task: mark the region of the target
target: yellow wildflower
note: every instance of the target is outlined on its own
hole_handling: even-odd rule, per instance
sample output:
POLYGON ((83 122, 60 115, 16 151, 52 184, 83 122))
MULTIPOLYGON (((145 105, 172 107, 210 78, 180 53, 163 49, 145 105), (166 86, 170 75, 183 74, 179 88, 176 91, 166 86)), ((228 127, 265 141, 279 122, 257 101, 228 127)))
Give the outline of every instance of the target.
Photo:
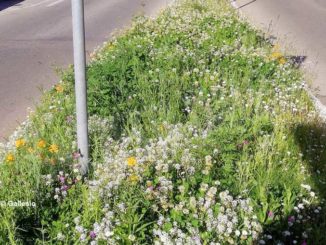
POLYGON ((37 147, 40 148, 45 148, 46 146, 46 142, 43 140, 39 140, 37 144, 37 147))
POLYGON ((29 147, 28 150, 29 153, 33 153, 34 151, 35 150, 31 147, 29 147))
POLYGON ((49 152, 52 153, 58 153, 59 149, 58 145, 54 144, 51 144, 49 147, 49 152))
POLYGON ((272 53, 270 57, 270 58, 276 60, 274 59, 279 59, 283 57, 282 53, 278 51, 276 51, 272 53))
POLYGON ((59 93, 62 93, 64 90, 63 86, 60 84, 59 84, 55 86, 55 90, 59 93))
POLYGON ((129 180, 132 182, 136 182, 140 179, 139 178, 137 175, 133 174, 129 176, 129 180))
POLYGON ((6 158, 6 162, 10 163, 14 161, 15 159, 14 155, 11 153, 9 153, 6 158))
POLYGON ((19 148, 25 146, 26 142, 25 140, 21 138, 21 139, 16 140, 15 143, 16 148, 19 148))
POLYGON ((163 133, 165 129, 164 125, 162 123, 159 127, 160 132, 163 133))
POLYGON ((105 51, 109 51, 113 49, 114 47, 114 45, 111 41, 109 44, 108 43, 104 49, 105 51))
POLYGON ((271 53, 270 58, 272 60, 276 60, 282 65, 286 63, 286 60, 280 50, 280 46, 279 44, 275 44, 273 48, 273 52, 271 53))
POLYGON ((279 64, 280 64, 282 65, 286 63, 286 59, 283 57, 282 56, 279 60, 279 64))
POLYGON ((134 167, 137 163, 137 159, 134 157, 131 157, 127 158, 127 165, 130 167, 134 167))
POLYGON ((153 185, 152 181, 147 181, 146 184, 147 188, 148 187, 154 186, 153 185))

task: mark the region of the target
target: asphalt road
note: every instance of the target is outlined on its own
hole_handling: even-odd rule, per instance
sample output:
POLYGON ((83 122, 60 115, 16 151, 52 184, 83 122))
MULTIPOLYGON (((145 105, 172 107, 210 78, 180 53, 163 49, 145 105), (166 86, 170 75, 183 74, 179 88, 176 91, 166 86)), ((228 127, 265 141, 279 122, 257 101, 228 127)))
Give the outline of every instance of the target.
POLYGON ((237 0, 236 3, 242 13, 250 20, 261 28, 261 27, 279 39, 282 46, 287 46, 294 56, 303 56, 305 60, 303 66, 308 68, 308 71, 313 74, 312 89, 319 100, 326 106, 326 0, 237 0))
MULTIPOLYGON (((48 89, 59 80, 54 68, 63 68, 73 62, 72 39, 71 12, 70 0, 0 0, 0 142, 7 138, 21 121, 25 120, 28 107, 33 107, 41 95, 40 88, 48 89)), ((169 0, 85 0, 86 38, 86 45, 87 53, 91 53, 93 49, 108 39, 114 29, 126 27, 134 15, 144 12, 149 15, 157 13, 162 7, 166 6, 169 0)))

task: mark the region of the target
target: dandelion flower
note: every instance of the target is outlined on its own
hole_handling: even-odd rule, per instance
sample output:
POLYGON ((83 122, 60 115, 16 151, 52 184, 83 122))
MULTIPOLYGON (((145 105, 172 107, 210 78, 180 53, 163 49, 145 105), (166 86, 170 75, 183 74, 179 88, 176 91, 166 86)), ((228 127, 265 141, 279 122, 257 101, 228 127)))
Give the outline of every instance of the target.
POLYGON ((133 174, 130 176, 129 175, 129 180, 132 182, 136 182, 140 179, 139 178, 137 175, 133 174))
POLYGON ((13 162, 15 159, 14 155, 11 153, 9 153, 6 158, 6 162, 9 163, 13 162))
POLYGON ((59 149, 58 145, 54 144, 51 144, 49 148, 49 152, 52 153, 58 153, 59 149))
POLYGON ((46 142, 43 140, 39 140, 37 144, 37 147, 40 148, 45 148, 46 146, 46 142))
POLYGON ((277 59, 281 59, 283 56, 281 52, 275 51, 277 52, 273 52, 270 56, 270 58, 276 60, 277 59))
POLYGON ((19 139, 15 141, 15 144, 16 148, 20 148, 24 146, 25 146, 26 142, 24 139, 19 139))
POLYGON ((278 64, 284 65, 286 63, 286 59, 283 57, 281 57, 278 62, 280 63, 278 64))
POLYGON ((127 165, 130 167, 134 167, 137 163, 137 159, 134 157, 131 157, 127 158, 127 165))
POLYGON ((164 132, 164 128, 165 130, 164 125, 160 125, 159 128, 159 129, 161 133, 164 132))
POLYGON ((55 90, 59 93, 62 93, 64 90, 63 86, 60 84, 59 84, 55 86, 55 90))

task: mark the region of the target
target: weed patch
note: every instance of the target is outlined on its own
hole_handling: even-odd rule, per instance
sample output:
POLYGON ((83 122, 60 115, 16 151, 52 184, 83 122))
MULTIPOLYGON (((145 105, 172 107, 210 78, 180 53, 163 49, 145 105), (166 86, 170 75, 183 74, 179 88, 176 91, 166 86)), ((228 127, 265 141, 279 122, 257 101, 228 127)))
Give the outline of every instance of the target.
POLYGON ((62 82, 46 94, 38 109, 1 149, 0 196, 4 208, 0 209, 0 243, 23 244, 292 244, 325 244, 323 233, 325 226, 325 165, 325 128, 305 90, 306 85, 298 68, 259 32, 242 20, 222 1, 196 1, 177 2, 154 20, 143 17, 136 18, 130 30, 112 40, 91 56, 92 60, 87 69, 89 113, 90 117, 91 170, 87 177, 80 177, 76 144, 72 68, 62 75, 62 82), (9 207, 9 200, 23 200, 35 202, 35 207, 9 207))

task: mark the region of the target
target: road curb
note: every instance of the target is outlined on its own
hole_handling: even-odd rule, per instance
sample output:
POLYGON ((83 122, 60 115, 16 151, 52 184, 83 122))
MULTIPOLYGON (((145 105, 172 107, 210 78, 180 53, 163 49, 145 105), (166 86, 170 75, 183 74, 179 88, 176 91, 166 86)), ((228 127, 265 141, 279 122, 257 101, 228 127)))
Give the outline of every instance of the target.
POLYGON ((326 106, 323 104, 322 103, 309 89, 305 89, 308 94, 312 100, 316 109, 319 113, 320 118, 323 119, 324 122, 326 122, 326 106))

